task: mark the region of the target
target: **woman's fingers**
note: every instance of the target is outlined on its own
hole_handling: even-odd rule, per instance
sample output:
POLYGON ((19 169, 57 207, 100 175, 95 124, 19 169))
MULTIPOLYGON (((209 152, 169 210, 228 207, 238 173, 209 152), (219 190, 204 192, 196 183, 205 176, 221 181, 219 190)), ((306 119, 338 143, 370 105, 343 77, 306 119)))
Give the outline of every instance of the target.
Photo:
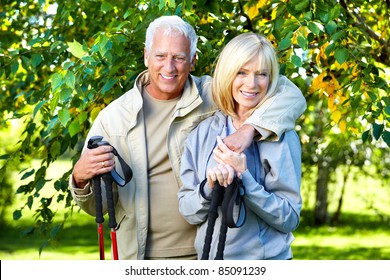
POLYGON ((218 182, 221 186, 225 186, 226 187, 230 184, 232 183, 234 176, 234 170, 231 166, 224 164, 219 164, 219 165, 209 170, 207 174, 207 179, 210 186, 212 189, 214 186, 215 182, 218 182))

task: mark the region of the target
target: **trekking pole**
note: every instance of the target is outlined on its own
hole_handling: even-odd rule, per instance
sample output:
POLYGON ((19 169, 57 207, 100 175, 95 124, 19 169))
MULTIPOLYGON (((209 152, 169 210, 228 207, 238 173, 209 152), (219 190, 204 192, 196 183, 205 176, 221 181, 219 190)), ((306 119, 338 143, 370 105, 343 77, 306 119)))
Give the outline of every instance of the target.
POLYGON ((132 179, 133 173, 130 167, 119 154, 115 148, 106 141, 102 141, 103 137, 99 136, 94 136, 89 139, 87 147, 91 150, 100 146, 108 145, 112 147, 113 149, 112 153, 118 158, 120 165, 125 176, 123 179, 114 168, 110 173, 106 173, 100 176, 95 176, 93 179, 93 183, 95 187, 96 215, 95 221, 98 223, 98 231, 99 243, 100 259, 104 261, 104 244, 103 227, 102 225, 104 221, 103 212, 101 188, 101 180, 103 179, 106 191, 107 207, 109 218, 109 227, 111 231, 110 233, 112 244, 113 259, 118 261, 118 250, 116 234, 117 223, 115 217, 115 206, 113 194, 113 182, 122 187, 126 185, 132 179))
POLYGON ((214 230, 215 222, 218 217, 218 206, 221 205, 222 200, 224 195, 224 187, 220 186, 218 182, 216 182, 212 194, 212 198, 210 206, 208 213, 208 222, 203 250, 201 260, 207 260, 209 259, 209 255, 212 239, 213 232, 214 230))
POLYGON ((226 213, 228 205, 228 200, 226 199, 226 194, 227 190, 225 190, 225 194, 221 207, 222 216, 221 221, 220 230, 218 243, 216 257, 215 255, 215 260, 223 260, 224 250, 226 241, 226 237, 228 228, 226 220, 226 213))
POLYGON ((96 215, 95 220, 98 225, 98 239, 100 256, 100 260, 105 260, 104 245, 103 224, 104 220, 102 208, 102 204, 101 185, 101 177, 99 176, 95 176, 97 177, 93 178, 95 189, 96 211, 96 215))
POLYGON ((109 222, 110 233, 112 244, 113 259, 118 261, 118 252, 116 234, 116 229, 117 225, 115 215, 114 201, 113 192, 112 188, 113 180, 110 174, 108 173, 103 175, 103 180, 105 184, 106 190, 107 206, 108 210, 109 222))
MULTIPOLYGON (((95 176, 93 179, 94 190, 95 196, 96 211, 96 215, 95 220, 98 225, 98 240, 100 256, 100 260, 105 260, 104 245, 103 224, 104 220, 102 206, 101 182, 101 176, 95 176)), ((92 149, 93 149, 98 147, 98 142, 100 142, 102 138, 100 137, 93 137, 89 140, 87 148, 92 149)))
POLYGON ((211 203, 208 214, 208 223, 206 232, 205 243, 203 249, 202 260, 209 260, 209 253, 211 245, 215 222, 218 217, 218 206, 221 206, 221 222, 216 255, 215 260, 224 260, 224 252, 226 241, 227 232, 228 228, 236 228, 240 227, 245 223, 246 217, 246 212, 244 200, 245 188, 241 180, 235 177, 232 183, 226 187, 220 186, 217 181, 213 190, 211 203), (234 218, 234 209, 236 204, 239 208, 238 218, 234 218))

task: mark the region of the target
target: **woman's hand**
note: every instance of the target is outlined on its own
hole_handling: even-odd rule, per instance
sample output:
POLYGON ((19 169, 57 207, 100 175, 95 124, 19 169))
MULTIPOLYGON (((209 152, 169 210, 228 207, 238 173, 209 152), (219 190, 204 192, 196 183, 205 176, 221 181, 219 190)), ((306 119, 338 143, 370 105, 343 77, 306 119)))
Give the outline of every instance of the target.
POLYGON ((247 168, 246 156, 244 153, 240 153, 234 152, 227 147, 219 136, 217 138, 218 145, 217 146, 213 151, 214 155, 214 159, 220 164, 228 165, 232 167, 239 178, 241 175, 247 168))
POLYGON ((233 168, 230 165, 226 164, 219 164, 219 165, 209 169, 207 172, 207 182, 211 189, 213 189, 215 185, 215 182, 217 182, 222 186, 226 187, 233 182, 233 180, 235 172, 233 168))

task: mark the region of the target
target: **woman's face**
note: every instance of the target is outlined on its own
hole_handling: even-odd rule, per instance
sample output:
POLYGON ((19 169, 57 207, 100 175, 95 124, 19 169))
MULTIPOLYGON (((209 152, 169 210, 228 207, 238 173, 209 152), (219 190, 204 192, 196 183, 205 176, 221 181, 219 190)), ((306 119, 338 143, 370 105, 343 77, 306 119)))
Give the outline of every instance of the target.
POLYGON ((257 105, 265 97, 270 81, 270 71, 267 69, 261 69, 258 57, 253 57, 251 60, 240 68, 233 82, 232 87, 233 98, 235 102, 236 113, 240 116, 248 111, 257 105))

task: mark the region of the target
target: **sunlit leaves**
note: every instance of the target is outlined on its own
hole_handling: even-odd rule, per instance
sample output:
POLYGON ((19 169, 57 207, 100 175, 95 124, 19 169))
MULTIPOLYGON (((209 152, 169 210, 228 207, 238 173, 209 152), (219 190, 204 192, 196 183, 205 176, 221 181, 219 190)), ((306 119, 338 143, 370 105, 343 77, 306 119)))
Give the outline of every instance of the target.
POLYGON ((51 90, 54 92, 55 91, 62 85, 63 81, 62 74, 58 73, 54 73, 51 78, 51 90))
POLYGON ((74 40, 73 42, 68 42, 69 50, 74 56, 78 58, 82 58, 84 56, 86 52, 84 50, 82 45, 78 42, 74 40))
POLYGON ((68 110, 69 109, 64 108, 59 110, 58 115, 59 119, 64 127, 66 127, 71 118, 71 116, 68 110))
POLYGON ((76 82, 74 73, 70 71, 67 71, 64 78, 65 84, 72 89, 75 87, 75 82, 76 82))

